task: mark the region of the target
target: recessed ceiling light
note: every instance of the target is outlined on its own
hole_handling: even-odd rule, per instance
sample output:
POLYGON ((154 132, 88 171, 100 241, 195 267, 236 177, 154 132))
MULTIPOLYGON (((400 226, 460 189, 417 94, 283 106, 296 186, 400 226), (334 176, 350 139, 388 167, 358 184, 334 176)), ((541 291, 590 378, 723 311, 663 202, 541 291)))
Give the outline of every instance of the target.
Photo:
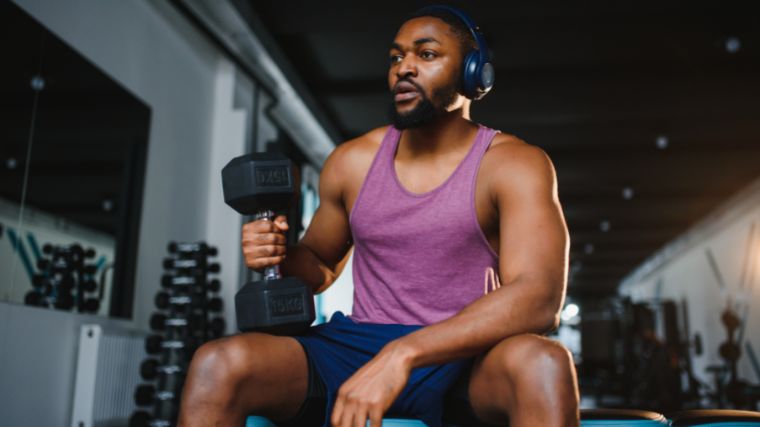
POLYGON ((628 200, 632 199, 634 195, 634 191, 632 187, 628 186, 626 187, 624 187, 622 191, 622 197, 627 200, 628 200))
POLYGON ((663 135, 659 135, 656 139, 656 144, 657 148, 662 149, 663 149, 667 148, 669 144, 669 140, 667 136, 663 135))
POLYGON ((35 91, 40 91, 44 89, 45 85, 45 81, 41 76, 37 75, 34 75, 30 82, 32 89, 35 91))
POLYGON ((592 254, 594 251, 594 245, 590 243, 588 243, 584 245, 584 253, 588 255, 592 254))
POLYGON ((104 199, 102 202, 102 207, 103 211, 108 212, 109 212, 113 209, 114 205, 112 200, 108 199, 104 199))
POLYGON ((6 160, 6 166, 9 170, 13 170, 15 169, 17 165, 17 161, 15 158, 11 157, 6 160))
POLYGON ((738 52, 741 48, 741 41, 738 37, 730 36, 732 37, 728 37, 725 41, 725 48, 727 52, 733 54, 738 52))
POLYGON ((601 231, 603 232, 607 232, 610 230, 611 226, 611 225, 610 221, 606 220, 602 220, 604 221, 601 221, 599 226, 601 231))

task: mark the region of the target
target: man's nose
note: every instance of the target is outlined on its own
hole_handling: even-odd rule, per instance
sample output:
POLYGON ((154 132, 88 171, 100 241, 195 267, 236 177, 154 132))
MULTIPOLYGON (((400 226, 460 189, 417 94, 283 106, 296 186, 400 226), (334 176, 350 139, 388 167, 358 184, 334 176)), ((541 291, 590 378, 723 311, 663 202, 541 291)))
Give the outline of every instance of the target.
POLYGON ((402 60, 399 65, 397 69, 397 77, 402 78, 409 76, 417 76, 417 69, 416 64, 412 56, 413 55, 406 55, 402 60))

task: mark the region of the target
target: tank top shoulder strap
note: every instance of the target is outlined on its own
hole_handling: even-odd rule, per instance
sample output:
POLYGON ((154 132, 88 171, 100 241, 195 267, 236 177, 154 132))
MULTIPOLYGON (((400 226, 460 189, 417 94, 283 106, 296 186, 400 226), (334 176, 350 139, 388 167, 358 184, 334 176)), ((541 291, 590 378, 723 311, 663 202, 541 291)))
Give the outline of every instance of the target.
POLYGON ((476 175, 481 161, 486 152, 490 146, 494 136, 499 132, 483 125, 479 125, 479 131, 470 152, 463 161, 461 168, 466 175, 476 175))
POLYGON ((387 130, 374 157, 369 169, 361 186, 358 194, 351 209, 349 216, 349 222, 351 223, 360 204, 372 182, 385 179, 388 172, 387 164, 391 163, 395 153, 395 148, 401 132, 393 126, 389 125, 387 130))

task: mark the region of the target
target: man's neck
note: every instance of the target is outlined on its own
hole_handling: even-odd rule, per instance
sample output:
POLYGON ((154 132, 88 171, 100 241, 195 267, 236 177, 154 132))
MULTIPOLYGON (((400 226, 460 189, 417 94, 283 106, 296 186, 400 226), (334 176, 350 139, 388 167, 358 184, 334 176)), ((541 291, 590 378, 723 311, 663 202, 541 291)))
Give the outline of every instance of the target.
POLYGON ((412 156, 434 156, 468 148, 472 142, 472 137, 477 130, 477 125, 463 116, 461 111, 454 110, 435 118, 424 126, 403 130, 398 150, 401 157, 412 156))

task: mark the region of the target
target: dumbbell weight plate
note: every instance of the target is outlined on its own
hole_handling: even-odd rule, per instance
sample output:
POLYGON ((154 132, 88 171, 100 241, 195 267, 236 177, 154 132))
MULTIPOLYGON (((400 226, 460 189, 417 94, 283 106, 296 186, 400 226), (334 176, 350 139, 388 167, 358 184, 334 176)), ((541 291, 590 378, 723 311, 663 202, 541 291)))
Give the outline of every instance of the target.
POLYGON ((260 282, 249 282, 236 294, 235 299, 236 312, 238 327, 242 332, 255 331, 264 332, 279 335, 295 335, 307 329, 315 319, 314 299, 311 290, 294 276, 260 282))

